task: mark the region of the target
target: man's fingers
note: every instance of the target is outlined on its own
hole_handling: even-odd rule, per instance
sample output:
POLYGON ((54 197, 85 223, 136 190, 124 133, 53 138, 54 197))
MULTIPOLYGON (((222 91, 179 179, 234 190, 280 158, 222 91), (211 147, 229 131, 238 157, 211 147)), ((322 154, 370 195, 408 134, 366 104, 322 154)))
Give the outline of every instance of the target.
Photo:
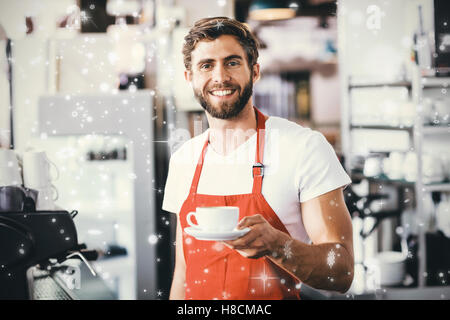
POLYGON ((253 229, 248 232, 248 233, 241 237, 237 239, 229 241, 227 241, 227 244, 231 245, 233 249, 234 248, 245 248, 257 238, 258 238, 260 234, 258 230, 253 229))
POLYGON ((237 228, 240 229, 242 229, 246 227, 252 226, 252 225, 264 222, 264 218, 259 214, 258 214, 251 216, 247 216, 242 219, 238 224, 237 228))
POLYGON ((227 243, 227 241, 221 241, 221 243, 228 247, 228 248, 233 249, 233 246, 227 243))

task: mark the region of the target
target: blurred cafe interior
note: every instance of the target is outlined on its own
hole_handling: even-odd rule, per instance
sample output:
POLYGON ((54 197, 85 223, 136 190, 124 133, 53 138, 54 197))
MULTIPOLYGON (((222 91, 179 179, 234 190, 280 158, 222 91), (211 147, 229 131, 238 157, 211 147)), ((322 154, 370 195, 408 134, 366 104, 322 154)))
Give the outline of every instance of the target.
POLYGON ((184 78, 182 47, 184 37, 195 21, 203 17, 227 16, 246 23, 260 43, 261 78, 254 86, 253 101, 265 114, 281 117, 321 132, 332 146, 353 183, 344 190, 345 201, 352 219, 355 263, 352 287, 344 295, 303 286, 302 299, 450 299, 450 19, 450 2, 446 0, 296 0, 289 1, 232 0, 20 0, 0 2, 0 282, 7 283, 0 298, 125 300, 168 299, 174 270, 176 215, 161 210, 170 157, 184 142, 209 127, 204 110, 197 102, 184 78))

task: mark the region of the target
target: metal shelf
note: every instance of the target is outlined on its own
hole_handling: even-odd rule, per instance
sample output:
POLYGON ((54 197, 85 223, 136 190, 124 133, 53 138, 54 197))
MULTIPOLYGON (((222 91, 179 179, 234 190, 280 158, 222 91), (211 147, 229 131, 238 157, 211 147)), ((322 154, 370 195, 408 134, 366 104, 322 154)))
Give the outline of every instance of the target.
POLYGON ((450 77, 423 77, 421 80, 421 84, 423 89, 443 88, 446 88, 450 86, 450 77))
MULTIPOLYGON (((381 130, 402 131, 406 131, 411 132, 415 130, 415 126, 406 126, 398 125, 400 126, 378 125, 369 125, 365 124, 361 125, 353 124, 349 126, 351 130, 357 129, 374 130, 381 130)), ((450 133, 450 124, 448 125, 422 125, 421 127, 422 133, 427 135, 440 134, 446 134, 450 133)))
POLYGON ((449 192, 450 190, 450 183, 448 182, 444 182, 440 183, 432 184, 427 184, 423 186, 424 191, 427 192, 449 192))
POLYGON ((322 290, 310 289, 303 284, 303 286, 310 291, 314 290, 316 292, 322 295, 321 299, 338 300, 448 300, 450 297, 450 286, 427 286, 422 288, 418 287, 384 287, 374 290, 368 290, 362 293, 358 292, 358 293, 350 291, 344 294, 322 290))
POLYGON ((386 130, 405 131, 411 131, 415 128, 412 126, 398 126, 378 125, 358 125, 352 124, 350 127, 350 129, 367 129, 382 130, 386 130))
MULTIPOLYGON (((409 187, 414 186, 416 182, 412 181, 408 181, 403 179, 390 179, 387 175, 382 174, 375 176, 366 176, 362 173, 358 172, 351 172, 350 175, 352 179, 359 180, 365 179, 370 182, 379 183, 384 183, 404 187, 409 187)), ((450 182, 445 181, 440 183, 424 184, 422 188, 423 192, 450 192, 450 182)))
POLYGON ((444 126, 442 125, 440 126, 424 125, 422 128, 423 133, 428 135, 435 134, 446 134, 450 133, 450 125, 446 125, 444 126))
POLYGON ((404 87, 411 88, 413 84, 409 81, 394 81, 392 82, 383 82, 363 83, 357 83, 349 84, 348 88, 351 90, 351 89, 372 88, 395 87, 404 87))
POLYGON ((415 182, 408 181, 403 179, 391 179, 385 175, 383 174, 382 174, 375 176, 370 177, 366 176, 362 173, 358 172, 351 172, 351 178, 354 179, 360 180, 361 179, 366 179, 370 182, 381 183, 391 184, 396 186, 405 187, 409 187, 414 186, 415 182))
POLYGON ((380 299, 383 300, 448 300, 450 296, 450 286, 425 286, 427 287, 395 288, 384 288, 384 290, 381 290, 381 294, 380 299))

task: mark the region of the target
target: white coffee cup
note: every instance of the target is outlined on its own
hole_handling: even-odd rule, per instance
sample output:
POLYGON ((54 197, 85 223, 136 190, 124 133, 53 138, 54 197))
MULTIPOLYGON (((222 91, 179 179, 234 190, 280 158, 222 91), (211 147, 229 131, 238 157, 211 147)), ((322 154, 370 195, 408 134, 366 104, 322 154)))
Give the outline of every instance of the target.
POLYGON ((442 163, 440 158, 432 154, 424 153, 422 156, 422 165, 423 179, 424 183, 434 183, 443 181, 445 178, 445 174, 442 163))
POLYGON ((54 185, 50 185, 50 186, 42 188, 37 189, 38 193, 36 203, 36 210, 54 210, 55 208, 55 204, 54 202, 58 199, 59 195, 57 190, 55 186, 54 185))
POLYGON ((59 175, 58 169, 54 163, 49 160, 45 152, 46 151, 30 151, 23 154, 23 166, 24 186, 28 188, 37 189, 48 187, 51 185, 51 181, 58 179, 59 175), (51 165, 53 165, 56 173, 54 177, 52 177, 50 171, 51 165))
MULTIPOLYGON (((445 178, 445 173, 444 169, 443 160, 433 155, 425 152, 422 156, 422 179, 425 184, 434 183, 443 181, 445 178)), ((417 181, 417 154, 414 152, 408 152, 404 159, 404 166, 405 180, 413 182, 417 181)))
POLYGON ((417 179, 417 155, 415 152, 411 151, 406 153, 404 163, 404 168, 405 180, 412 182, 415 182, 417 179))
POLYGON ((363 172, 365 176, 370 177, 376 176, 382 173, 382 159, 378 157, 369 157, 365 160, 363 172))
POLYGON ((416 115, 416 106, 414 103, 410 102, 405 102, 404 104, 400 106, 402 108, 400 109, 401 115, 400 113, 401 120, 401 124, 407 126, 412 126, 414 123, 416 115))
POLYGON ((450 117, 449 119, 450 111, 450 101, 446 99, 436 99, 435 103, 434 104, 434 109, 441 125, 449 124, 450 122, 450 117))
POLYGON ((395 152, 395 151, 390 153, 389 159, 388 163, 389 163, 388 167, 389 169, 387 173, 386 173, 389 178, 392 179, 402 179, 404 176, 404 154, 400 152, 395 152))
POLYGON ((376 285, 387 285, 395 285, 400 283, 404 280, 405 274, 406 258, 405 254, 401 252, 391 251, 383 251, 385 252, 380 252, 373 257, 368 259, 367 266, 370 274, 372 274, 376 285))
POLYGON ((436 225, 437 229, 441 230, 446 236, 450 238, 450 199, 447 195, 443 194, 443 198, 441 201, 438 205, 436 211, 436 225))
POLYGON ((429 124, 429 123, 433 122, 433 108, 434 110, 433 101, 431 98, 423 98, 422 103, 419 107, 419 109, 421 112, 425 124, 429 124))
POLYGON ((444 171, 444 176, 446 179, 450 179, 450 153, 442 153, 440 157, 441 158, 442 166, 442 167, 444 171))
POLYGON ((239 207, 227 206, 221 206, 217 207, 198 207, 195 212, 189 212, 186 218, 188 224, 192 227, 198 228, 205 231, 221 232, 232 231, 237 226, 239 217, 239 207), (191 219, 194 215, 198 224, 194 224, 191 219))
POLYGON ((6 149, 0 149, 0 186, 18 186, 22 184, 22 180, 21 169, 20 169, 17 156, 14 150, 6 149))

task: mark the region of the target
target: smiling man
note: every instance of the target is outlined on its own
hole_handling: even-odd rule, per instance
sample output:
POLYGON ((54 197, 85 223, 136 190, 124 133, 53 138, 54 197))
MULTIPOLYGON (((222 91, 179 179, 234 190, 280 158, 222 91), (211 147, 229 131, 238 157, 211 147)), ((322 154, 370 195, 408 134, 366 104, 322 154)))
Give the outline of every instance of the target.
POLYGON ((257 41, 248 29, 236 20, 223 17, 198 20, 186 36, 183 49, 186 79, 191 85, 198 101, 205 110, 210 129, 183 144, 171 157, 163 204, 163 209, 177 214, 178 220, 176 240, 176 261, 170 299, 298 299, 302 282, 315 288, 347 292, 353 280, 353 253, 351 220, 343 199, 343 188, 351 182, 338 160, 331 146, 320 133, 281 118, 263 115, 252 103, 252 86, 260 77, 257 41), (199 240, 185 233, 187 215, 198 207, 231 206, 239 207, 240 221, 238 228, 249 228, 250 232, 239 238, 223 242, 199 240))

